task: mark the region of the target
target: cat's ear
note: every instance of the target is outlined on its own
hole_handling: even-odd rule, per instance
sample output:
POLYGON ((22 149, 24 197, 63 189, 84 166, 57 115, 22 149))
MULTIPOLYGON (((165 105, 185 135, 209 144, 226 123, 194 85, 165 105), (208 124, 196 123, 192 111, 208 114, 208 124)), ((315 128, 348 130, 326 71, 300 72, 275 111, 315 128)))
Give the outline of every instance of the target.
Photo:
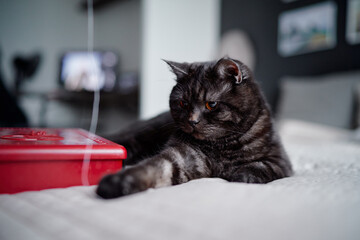
POLYGON ((247 71, 244 67, 244 65, 237 61, 229 58, 222 58, 216 63, 215 68, 218 74, 221 78, 226 78, 230 77, 234 78, 235 82, 235 84, 239 84, 248 77, 247 71))
POLYGON ((189 65, 188 63, 180 63, 166 60, 162 59, 165 62, 170 66, 172 71, 177 77, 177 78, 181 78, 187 75, 188 75, 189 65))

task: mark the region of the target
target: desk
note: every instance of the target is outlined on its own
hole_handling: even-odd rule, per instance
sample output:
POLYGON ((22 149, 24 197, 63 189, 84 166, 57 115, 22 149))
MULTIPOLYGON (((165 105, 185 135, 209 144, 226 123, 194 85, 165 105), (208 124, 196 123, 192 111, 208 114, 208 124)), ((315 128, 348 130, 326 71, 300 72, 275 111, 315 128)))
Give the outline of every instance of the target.
MULTIPOLYGON (((94 94, 91 92, 71 92, 60 89, 56 89, 48 92, 21 92, 19 98, 28 99, 37 99, 40 101, 39 106, 29 109, 23 108, 28 115, 36 116, 36 121, 31 124, 40 127, 79 127, 87 129, 90 121, 94 94), (75 122, 62 125, 48 121, 49 117, 51 118, 49 111, 49 105, 56 102, 61 103, 60 110, 65 110, 61 117, 67 118, 67 116, 75 113, 79 113, 75 122)), ((107 126, 111 120, 113 125, 117 122, 124 122, 120 119, 123 115, 126 121, 135 120, 138 115, 138 90, 129 93, 117 92, 100 92, 100 113, 99 122, 99 131, 103 125, 105 129, 110 129, 112 126, 107 126), (116 118, 121 120, 117 121, 110 118, 116 118), (117 114, 121 116, 113 116, 117 114)))

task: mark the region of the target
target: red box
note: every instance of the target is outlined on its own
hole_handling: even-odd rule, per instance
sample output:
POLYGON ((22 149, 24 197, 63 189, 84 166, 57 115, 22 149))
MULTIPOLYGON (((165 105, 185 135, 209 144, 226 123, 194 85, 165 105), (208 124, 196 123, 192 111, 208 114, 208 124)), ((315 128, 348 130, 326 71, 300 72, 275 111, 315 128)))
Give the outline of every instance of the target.
POLYGON ((31 190, 37 190, 82 185, 82 178, 87 180, 90 185, 97 184, 104 175, 115 172, 121 169, 122 165, 122 160, 126 158, 126 151, 124 147, 81 129, 58 129, 36 128, 0 128, 0 193, 14 193, 31 190), (83 162, 86 152, 89 160, 89 165, 83 162))

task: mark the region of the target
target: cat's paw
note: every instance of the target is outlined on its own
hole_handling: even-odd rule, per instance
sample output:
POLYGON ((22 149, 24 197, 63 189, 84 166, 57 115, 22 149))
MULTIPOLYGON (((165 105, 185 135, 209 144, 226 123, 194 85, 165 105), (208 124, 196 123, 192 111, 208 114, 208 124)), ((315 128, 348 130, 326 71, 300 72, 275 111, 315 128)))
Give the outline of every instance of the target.
POLYGON ((97 195, 99 195, 101 197, 106 199, 118 197, 122 196, 123 194, 121 183, 120 176, 119 174, 112 174, 104 177, 100 182, 96 190, 97 195))
POLYGON ((236 182, 251 183, 265 183, 266 181, 260 176, 254 175, 256 174, 248 173, 240 173, 242 174, 238 174, 234 177, 236 182))
POLYGON ((118 173, 105 176, 100 182, 97 188, 96 193, 101 197, 107 199, 119 197, 123 196, 142 191, 144 187, 142 186, 141 181, 137 181, 134 176, 130 174, 125 171, 122 171, 118 173))

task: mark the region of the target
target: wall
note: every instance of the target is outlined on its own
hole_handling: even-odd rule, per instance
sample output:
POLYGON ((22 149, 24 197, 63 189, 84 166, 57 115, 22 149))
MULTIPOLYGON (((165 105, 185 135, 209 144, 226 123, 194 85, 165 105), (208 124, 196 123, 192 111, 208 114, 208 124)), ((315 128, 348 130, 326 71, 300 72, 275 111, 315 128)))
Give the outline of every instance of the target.
MULTIPOLYGON (((87 49, 87 12, 80 9, 80 1, 68 0, 14 0, 10 1, 0 0, 0 46, 2 53, 2 67, 8 88, 13 88, 13 76, 11 62, 13 55, 17 53, 28 54, 39 50, 42 54, 42 62, 37 74, 29 81, 23 85, 23 90, 29 93, 45 93, 58 88, 59 59, 62 53, 67 50, 87 49)), ((140 71, 140 1, 136 0, 115 2, 94 12, 95 35, 94 44, 97 49, 112 49, 120 53, 120 71, 140 71)), ((47 120, 49 126, 78 126, 80 111, 67 104, 52 102, 48 107, 47 120)), ((32 125, 39 125, 39 114, 41 107, 41 99, 34 97, 30 97, 20 103, 24 107, 32 125)))
MULTIPOLYGON (((52 90, 57 87, 57 79, 59 59, 60 55, 65 51, 71 49, 87 49, 87 15, 86 11, 81 10, 79 6, 80 1, 66 0, 34 0, 30 1, 22 0, 16 0, 10 1, 0 0, 0 45, 2 49, 3 59, 3 67, 8 84, 12 84, 11 80, 12 76, 11 67, 11 57, 16 53, 29 53, 39 50, 43 55, 43 61, 38 73, 33 80, 25 85, 27 91, 43 91, 52 90)), ((140 6, 139 1, 133 0, 114 3, 94 13, 95 21, 94 40, 95 48, 104 49, 113 49, 119 52, 121 60, 121 69, 127 71, 134 71, 139 69, 140 45, 140 6)))
POLYGON ((159 0, 151 0, 153 1, 142 0, 142 41, 141 94, 140 117, 147 118, 169 109, 169 97, 171 89, 175 85, 174 76, 169 70, 168 66, 160 59, 164 59, 181 62, 206 61, 213 58, 217 44, 219 35, 220 9, 220 0, 183 0, 179 1, 159 0))
POLYGON ((287 10, 294 9, 324 1, 314 0, 306 0, 296 1, 289 3, 284 3, 280 0, 274 1, 254 0, 250 1, 242 0, 237 1, 227 0, 222 0, 221 27, 221 34, 231 29, 238 28, 244 30, 249 34, 255 45, 257 54, 257 60, 255 74, 257 79, 261 84, 265 93, 273 108, 275 110, 277 97, 279 80, 282 76, 288 75, 297 76, 318 75, 332 72, 347 71, 360 69, 360 44, 356 45, 349 45, 345 39, 346 17, 346 9, 347 1, 343 0, 334 0, 338 6, 337 17, 337 43, 336 47, 332 49, 285 58, 278 55, 277 50, 277 27, 279 14, 287 10))

